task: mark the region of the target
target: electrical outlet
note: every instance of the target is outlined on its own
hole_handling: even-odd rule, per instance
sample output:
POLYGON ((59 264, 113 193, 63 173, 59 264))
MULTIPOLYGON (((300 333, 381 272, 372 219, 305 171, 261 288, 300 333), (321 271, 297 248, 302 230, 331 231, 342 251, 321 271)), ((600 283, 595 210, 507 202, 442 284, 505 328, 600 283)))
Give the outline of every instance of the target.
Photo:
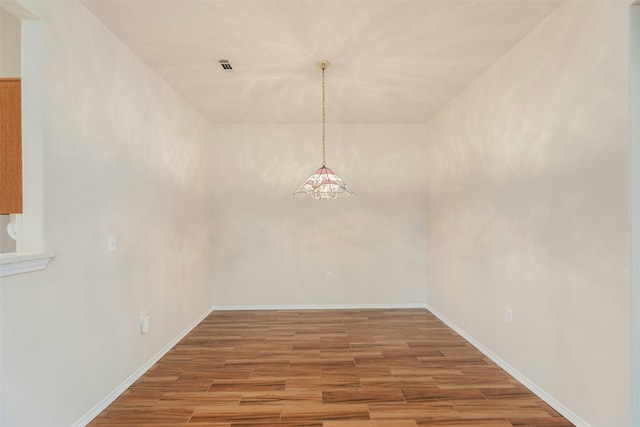
POLYGON ((330 271, 329 270, 326 274, 326 279, 327 281, 331 281, 332 279, 332 272, 330 271))
POLYGON ((505 320, 506 322, 512 324, 513 322, 513 313, 512 309, 508 308, 506 309, 505 320))

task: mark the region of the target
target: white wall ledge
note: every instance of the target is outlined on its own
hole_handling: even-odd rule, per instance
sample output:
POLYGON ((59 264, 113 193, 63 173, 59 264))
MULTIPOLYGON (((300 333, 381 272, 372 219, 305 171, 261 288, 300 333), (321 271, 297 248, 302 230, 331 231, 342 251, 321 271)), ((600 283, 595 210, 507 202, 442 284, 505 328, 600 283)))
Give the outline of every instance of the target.
POLYGON ((0 254, 0 278, 8 276, 42 270, 46 269, 50 261, 55 255, 50 252, 30 252, 26 253, 22 252, 12 253, 0 254))

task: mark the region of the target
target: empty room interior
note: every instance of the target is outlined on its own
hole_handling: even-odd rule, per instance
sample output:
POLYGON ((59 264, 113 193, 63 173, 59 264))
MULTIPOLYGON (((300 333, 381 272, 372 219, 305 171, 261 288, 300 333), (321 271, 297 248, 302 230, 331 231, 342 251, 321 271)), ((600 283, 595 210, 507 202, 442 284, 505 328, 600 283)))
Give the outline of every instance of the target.
POLYGON ((640 424, 640 181, 640 4, 627 0, 276 1, 186 0, 0 0, 0 102, 19 107, 0 116, 0 201, 13 200, 0 214, 0 427, 45 427, 97 425, 365 427, 456 426, 562 426, 625 427, 640 424), (125 399, 142 381, 148 393, 134 403, 125 399), (504 382, 476 378, 487 368, 504 382), (9 130, 19 152, 9 157, 9 130), (363 375, 336 380, 348 368, 363 375), (255 420, 240 412, 258 410, 255 420))

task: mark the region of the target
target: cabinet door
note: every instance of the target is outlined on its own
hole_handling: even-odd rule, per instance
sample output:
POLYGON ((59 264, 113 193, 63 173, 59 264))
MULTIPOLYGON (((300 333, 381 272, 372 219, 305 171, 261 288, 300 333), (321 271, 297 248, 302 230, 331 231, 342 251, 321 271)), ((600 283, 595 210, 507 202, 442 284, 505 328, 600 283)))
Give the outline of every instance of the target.
POLYGON ((21 80, 17 78, 11 79, 0 79, 0 214, 22 213, 22 162, 21 131, 22 126, 21 119, 21 80))

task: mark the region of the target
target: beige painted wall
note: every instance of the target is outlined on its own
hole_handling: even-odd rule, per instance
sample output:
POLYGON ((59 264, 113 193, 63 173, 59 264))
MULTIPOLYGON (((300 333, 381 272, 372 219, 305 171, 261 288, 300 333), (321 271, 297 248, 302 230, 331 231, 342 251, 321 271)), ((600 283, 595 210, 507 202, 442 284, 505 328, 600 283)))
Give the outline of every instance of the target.
POLYGON ((208 123, 76 1, 21 2, 42 24, 42 43, 44 122, 44 211, 45 247, 56 254, 47 270, 2 278, 0 311, 1 337, 1 423, 5 426, 71 426, 202 315, 211 309, 211 269, 212 245, 208 123), (145 308, 151 316, 151 331, 142 337, 139 333, 139 312, 145 308), (107 235, 117 235, 118 251, 107 252, 107 235))
POLYGON ((0 215, 0 253, 8 253, 15 252, 16 248, 16 242, 10 238, 7 232, 7 226, 9 223, 10 218, 9 215, 0 215))
POLYGON ((424 305, 426 272, 425 266, 426 248, 424 145, 424 125, 327 125, 327 164, 353 188, 357 196, 329 201, 293 197, 293 191, 321 165, 321 130, 318 123, 307 125, 243 125, 213 126, 213 156, 211 161, 214 186, 214 306, 255 306, 424 305), (327 280, 326 274, 330 270, 333 280, 327 280))
POLYGON ((0 77, 19 77, 21 74, 20 70, 21 66, 20 55, 20 20, 0 6, 0 77))
POLYGON ((629 181, 627 54, 628 2, 567 2, 428 123, 426 165, 428 189, 428 304, 489 349, 590 425, 601 427, 630 426, 629 409, 629 181), (505 323, 505 308, 513 309, 513 324, 505 323))

